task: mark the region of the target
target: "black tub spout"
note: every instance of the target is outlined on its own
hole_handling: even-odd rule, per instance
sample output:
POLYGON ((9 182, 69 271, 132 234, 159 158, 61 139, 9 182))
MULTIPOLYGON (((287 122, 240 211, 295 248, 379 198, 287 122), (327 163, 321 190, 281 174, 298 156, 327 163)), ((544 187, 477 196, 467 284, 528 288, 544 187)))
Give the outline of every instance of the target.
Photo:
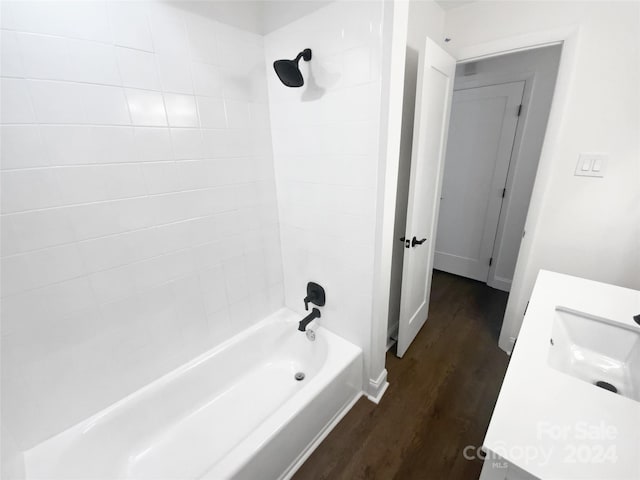
POLYGON ((311 313, 299 322, 298 330, 302 332, 306 331, 306 326, 310 323, 315 319, 321 317, 321 314, 318 308, 313 308, 311 313))

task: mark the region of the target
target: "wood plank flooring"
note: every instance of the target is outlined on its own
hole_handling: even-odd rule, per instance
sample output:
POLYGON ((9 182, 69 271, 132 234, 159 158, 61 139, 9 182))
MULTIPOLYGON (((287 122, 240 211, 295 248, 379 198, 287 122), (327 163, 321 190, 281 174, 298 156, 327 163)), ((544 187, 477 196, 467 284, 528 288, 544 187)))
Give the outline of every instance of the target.
POLYGON ((389 351, 386 361, 390 386, 377 407, 365 398, 361 398, 294 476, 294 480, 321 479, 382 479, 415 480, 478 479, 482 464, 480 460, 470 461, 463 458, 463 450, 466 445, 481 446, 508 363, 508 356, 498 348, 497 341, 508 294, 472 280, 436 271, 434 275, 429 319, 402 360, 389 351))

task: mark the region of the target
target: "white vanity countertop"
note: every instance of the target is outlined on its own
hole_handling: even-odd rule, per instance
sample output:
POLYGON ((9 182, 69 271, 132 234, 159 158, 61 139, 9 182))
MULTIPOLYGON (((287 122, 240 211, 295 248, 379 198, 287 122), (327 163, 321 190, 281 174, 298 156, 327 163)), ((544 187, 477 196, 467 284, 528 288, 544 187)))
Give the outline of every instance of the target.
POLYGON ((559 306, 624 323, 639 330, 632 317, 640 313, 640 292, 543 270, 539 274, 483 445, 490 460, 496 454, 540 479, 640 479, 640 402, 602 389, 552 368, 547 362, 555 310, 559 306))

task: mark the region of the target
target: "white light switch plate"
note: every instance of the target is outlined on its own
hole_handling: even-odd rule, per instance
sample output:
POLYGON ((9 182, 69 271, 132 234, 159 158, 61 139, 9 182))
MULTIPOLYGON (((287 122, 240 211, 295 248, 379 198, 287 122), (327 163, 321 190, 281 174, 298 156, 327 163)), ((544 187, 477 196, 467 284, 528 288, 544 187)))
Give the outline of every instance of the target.
POLYGON ((608 161, 608 154, 604 153, 581 153, 579 157, 574 175, 577 176, 600 177, 604 177, 608 161))

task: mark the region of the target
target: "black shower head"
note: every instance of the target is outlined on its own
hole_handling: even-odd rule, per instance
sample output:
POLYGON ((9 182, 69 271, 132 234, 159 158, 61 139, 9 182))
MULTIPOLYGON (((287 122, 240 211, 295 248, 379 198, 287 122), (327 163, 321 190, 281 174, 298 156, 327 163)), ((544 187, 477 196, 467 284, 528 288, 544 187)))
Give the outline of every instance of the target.
POLYGON ((312 54, 311 50, 307 48, 298 54, 294 60, 278 60, 274 62, 274 68, 279 78, 285 86, 292 87, 300 87, 304 85, 304 79, 298 65, 300 58, 302 58, 306 61, 310 61, 312 54))

